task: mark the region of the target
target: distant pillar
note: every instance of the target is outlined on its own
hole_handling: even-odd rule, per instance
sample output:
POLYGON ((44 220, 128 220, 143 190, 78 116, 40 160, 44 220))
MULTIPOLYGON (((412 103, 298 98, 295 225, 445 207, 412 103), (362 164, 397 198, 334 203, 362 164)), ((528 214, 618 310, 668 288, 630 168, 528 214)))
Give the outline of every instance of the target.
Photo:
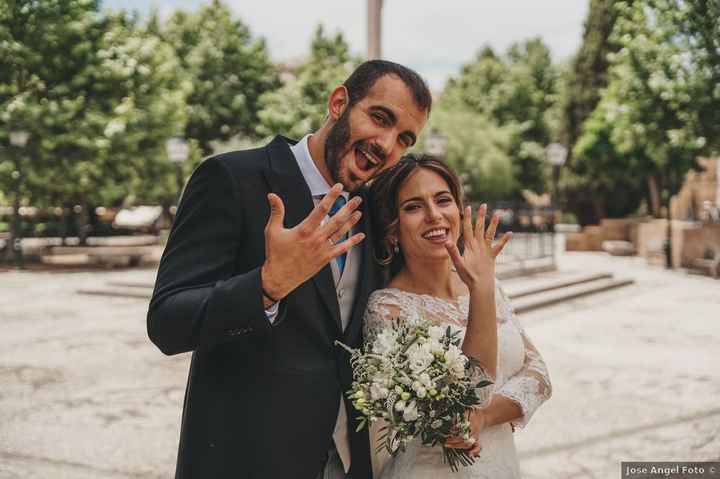
POLYGON ((381 13, 383 0, 368 0, 368 39, 367 58, 368 60, 381 58, 381 13))
POLYGON ((714 160, 716 161, 715 170, 716 190, 715 207, 720 211, 720 157, 718 157, 714 160))

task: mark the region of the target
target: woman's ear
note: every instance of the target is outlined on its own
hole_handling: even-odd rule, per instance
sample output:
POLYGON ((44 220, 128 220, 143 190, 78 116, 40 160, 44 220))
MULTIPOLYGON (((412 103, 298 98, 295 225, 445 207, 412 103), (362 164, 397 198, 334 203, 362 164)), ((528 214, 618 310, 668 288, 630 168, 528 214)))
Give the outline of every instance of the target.
POLYGON ((333 90, 330 95, 328 101, 328 114, 333 121, 337 121, 343 114, 349 103, 349 94, 346 87, 344 85, 340 85, 333 90))

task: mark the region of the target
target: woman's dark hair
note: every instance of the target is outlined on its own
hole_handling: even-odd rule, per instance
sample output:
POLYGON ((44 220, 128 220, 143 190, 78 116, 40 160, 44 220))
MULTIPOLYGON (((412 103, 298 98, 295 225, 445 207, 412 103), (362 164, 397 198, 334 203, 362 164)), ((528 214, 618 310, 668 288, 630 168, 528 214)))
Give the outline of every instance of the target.
POLYGON ((378 79, 386 75, 395 75, 401 79, 411 92, 417 105, 429 115, 432 103, 432 96, 426 83, 418 73, 400 64, 384 60, 371 60, 363 63, 356 68, 343 84, 348 90, 350 108, 365 97, 378 79))
MULTIPOLYGON (((442 177, 448 185, 451 193, 460 211, 461 219, 463 214, 463 196, 461 184, 457 175, 444 161, 430 155, 419 155, 407 154, 395 166, 384 172, 372 181, 369 190, 370 209, 372 213, 372 221, 375 240, 374 248, 376 261, 383 266, 389 266, 391 275, 397 274, 405 263, 402 253, 396 253, 389 237, 396 234, 399 218, 398 194, 401 187, 411 176, 421 169, 432 171, 442 177)), ((461 237, 457 244, 462 244, 461 237)))

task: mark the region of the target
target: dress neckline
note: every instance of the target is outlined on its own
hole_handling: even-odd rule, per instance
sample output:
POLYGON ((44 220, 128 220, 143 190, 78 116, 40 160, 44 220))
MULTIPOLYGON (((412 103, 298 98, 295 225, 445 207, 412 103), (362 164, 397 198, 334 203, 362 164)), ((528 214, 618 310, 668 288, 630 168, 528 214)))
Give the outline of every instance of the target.
POLYGON ((404 290, 394 287, 387 287, 386 290, 390 290, 418 297, 426 297, 435 300, 453 304, 458 304, 462 301, 469 298, 469 294, 463 294, 454 299, 449 299, 437 297, 430 294, 422 293, 416 293, 404 290))

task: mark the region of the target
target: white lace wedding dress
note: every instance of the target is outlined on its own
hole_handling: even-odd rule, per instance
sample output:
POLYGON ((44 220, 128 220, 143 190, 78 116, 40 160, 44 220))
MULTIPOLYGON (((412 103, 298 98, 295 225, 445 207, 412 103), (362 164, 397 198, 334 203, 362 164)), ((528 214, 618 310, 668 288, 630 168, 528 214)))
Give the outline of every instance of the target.
MULTIPOLYGON (((513 436, 514 430, 524 426, 538 407, 551 396, 551 385, 545 364, 519 323, 505 295, 498 286, 495 293, 498 327, 498 363, 497 376, 493 385, 481 389, 486 402, 491 395, 501 395, 511 399, 521 407, 524 415, 513 422, 490 427, 482 431, 479 438, 483 450, 472 466, 460 466, 459 471, 453 474, 447 464, 443 463, 441 448, 422 446, 418 439, 410 444, 405 451, 392 458, 383 453, 373 457, 373 466, 376 471, 375 479, 437 479, 443 477, 462 479, 511 479, 520 477, 519 467, 513 436)), ((380 328, 388 327, 390 319, 408 317, 419 313, 433 322, 458 326, 464 331, 467 324, 469 304, 469 296, 462 296, 456 301, 442 299, 431 296, 411 293, 392 288, 377 290, 371 295, 365 315, 365 338, 380 328)), ((378 442, 371 429, 372 450, 378 442)))

